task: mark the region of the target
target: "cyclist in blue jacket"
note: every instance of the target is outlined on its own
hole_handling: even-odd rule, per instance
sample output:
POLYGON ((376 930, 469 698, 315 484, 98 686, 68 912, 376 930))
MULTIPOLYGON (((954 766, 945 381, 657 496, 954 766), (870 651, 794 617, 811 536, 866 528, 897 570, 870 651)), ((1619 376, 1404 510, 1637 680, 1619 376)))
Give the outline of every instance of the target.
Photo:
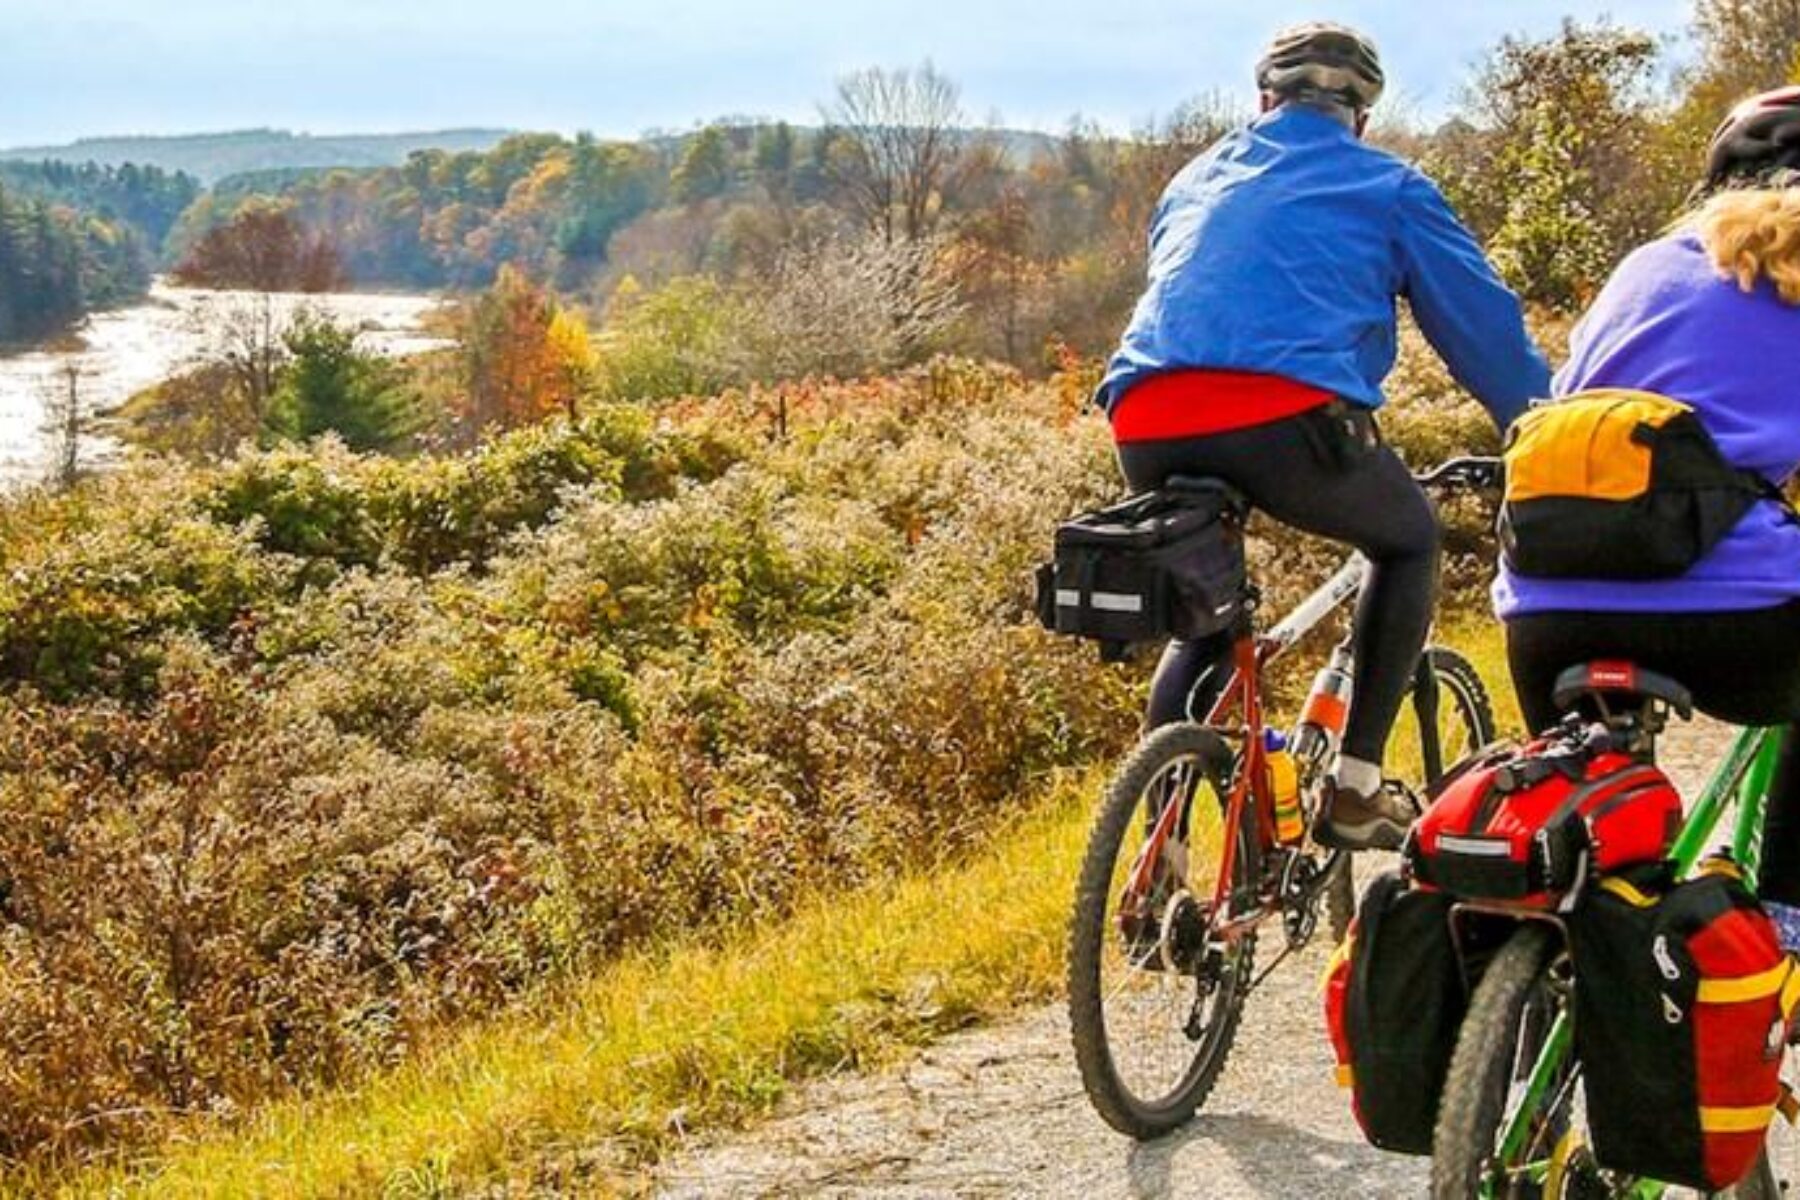
MULTIPOLYGON (((1421 651, 1435 600, 1440 529, 1429 502, 1397 455, 1382 444, 1373 416, 1396 353, 1396 298, 1405 296, 1421 329, 1456 377, 1503 426, 1549 388, 1548 366, 1524 328, 1520 307, 1434 185, 1416 168, 1360 140, 1385 79, 1376 50, 1364 36, 1341 25, 1313 23, 1280 32, 1257 65, 1262 115, 1201 153, 1171 181, 1155 213, 1150 239, 1149 281, 1096 397, 1111 421, 1123 473, 1134 490, 1150 490, 1174 474, 1223 477, 1274 519, 1357 548, 1374 564, 1355 617, 1353 701, 1341 752, 1327 774, 1317 835, 1325 844, 1357 848, 1397 846, 1414 814, 1383 781, 1382 751, 1421 651)), ((1167 648, 1153 683, 1147 723, 1152 727, 1185 717, 1197 682, 1220 655, 1219 644, 1174 642, 1167 648)))

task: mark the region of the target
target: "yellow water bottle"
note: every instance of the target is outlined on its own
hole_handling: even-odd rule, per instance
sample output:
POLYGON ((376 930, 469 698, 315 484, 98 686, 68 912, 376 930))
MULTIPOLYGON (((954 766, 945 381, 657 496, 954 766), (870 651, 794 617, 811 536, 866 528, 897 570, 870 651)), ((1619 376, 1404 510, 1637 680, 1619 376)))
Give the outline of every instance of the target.
POLYGON ((1305 823, 1300 799, 1297 764, 1284 736, 1276 730, 1266 730, 1265 735, 1265 761, 1267 765, 1269 790, 1273 801, 1276 841, 1285 844, 1296 844, 1303 838, 1305 823))

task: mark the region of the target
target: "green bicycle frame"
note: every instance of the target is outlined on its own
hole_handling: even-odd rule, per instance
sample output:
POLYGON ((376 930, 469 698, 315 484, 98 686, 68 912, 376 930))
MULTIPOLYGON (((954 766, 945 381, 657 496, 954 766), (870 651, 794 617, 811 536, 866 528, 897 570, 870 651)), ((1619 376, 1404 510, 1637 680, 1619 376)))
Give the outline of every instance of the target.
MULTIPOLYGON (((1753 883, 1760 856, 1762 817, 1780 743, 1770 729, 1748 728, 1741 730, 1685 820, 1671 853, 1678 875, 1685 876, 1699 860, 1723 814, 1735 798, 1738 807, 1729 851, 1753 883)), ((1566 1008, 1555 1017, 1526 1082, 1524 1092, 1504 1127, 1497 1157, 1499 1164, 1511 1163, 1526 1149, 1532 1134, 1531 1124, 1561 1074, 1572 1045, 1573 1029, 1566 1008)), ((1666 1185, 1647 1180, 1638 1182, 1625 1194, 1633 1200, 1656 1200, 1664 1194, 1666 1185)), ((1506 1169, 1509 1175, 1522 1174, 1541 1183, 1549 1164, 1529 1163, 1506 1169)), ((1491 1181, 1483 1189, 1484 1197, 1494 1194, 1491 1181)))

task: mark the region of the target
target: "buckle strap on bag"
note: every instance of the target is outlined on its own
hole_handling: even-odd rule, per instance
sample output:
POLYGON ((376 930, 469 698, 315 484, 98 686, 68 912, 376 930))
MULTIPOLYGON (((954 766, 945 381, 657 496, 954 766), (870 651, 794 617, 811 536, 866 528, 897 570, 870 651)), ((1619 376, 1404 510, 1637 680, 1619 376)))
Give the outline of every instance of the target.
POLYGON ((1762 1133, 1769 1125, 1777 1105, 1771 1104, 1745 1107, 1716 1107, 1700 1106, 1699 1111, 1699 1124, 1703 1133, 1762 1133))
POLYGON ((1609 876, 1600 881, 1599 886, 1602 890, 1610 893, 1633 907, 1642 909, 1653 907, 1657 901, 1655 897, 1643 891, 1621 877, 1609 876))
POLYGON ((1752 975, 1727 978, 1704 979, 1699 982, 1696 996, 1697 1002, 1711 1004, 1734 1004, 1763 999, 1783 992, 1793 968, 1791 962, 1785 961, 1766 970, 1752 975))

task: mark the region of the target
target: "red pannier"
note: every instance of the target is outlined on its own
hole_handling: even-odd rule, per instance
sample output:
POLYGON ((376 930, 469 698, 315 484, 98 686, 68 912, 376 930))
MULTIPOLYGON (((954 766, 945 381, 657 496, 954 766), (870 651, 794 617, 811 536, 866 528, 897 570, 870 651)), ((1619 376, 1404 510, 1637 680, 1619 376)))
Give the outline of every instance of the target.
POLYGON ((1575 1049, 1584 1074, 1588 1124, 1597 1161, 1605 1167, 1710 1192, 1731 1186, 1753 1167, 1782 1093, 1781 1075, 1788 1025, 1800 997, 1800 975, 1779 945, 1775 930, 1728 861, 1713 860, 1694 878, 1671 887, 1666 878, 1605 878, 1567 920, 1575 971, 1575 1049))
POLYGON ((1470 899, 1484 899, 1555 908, 1589 876, 1664 858, 1683 819, 1680 795, 1661 769, 1617 749, 1605 728, 1565 729, 1520 749, 1499 747, 1474 758, 1448 779, 1416 824, 1404 850, 1408 871, 1419 884, 1470 899))

